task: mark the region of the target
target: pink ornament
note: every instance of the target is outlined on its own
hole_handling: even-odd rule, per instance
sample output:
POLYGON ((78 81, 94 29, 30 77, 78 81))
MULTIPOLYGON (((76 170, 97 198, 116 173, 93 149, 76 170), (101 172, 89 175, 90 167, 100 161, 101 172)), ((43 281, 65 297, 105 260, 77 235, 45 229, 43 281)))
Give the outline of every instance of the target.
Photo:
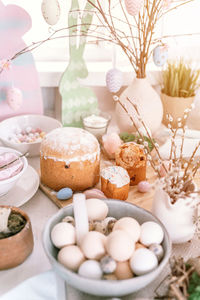
POLYGON ((139 12, 142 7, 143 5, 144 7, 144 0, 125 0, 125 4, 127 12, 131 15, 134 16, 136 16, 139 12))
POLYGON ((23 96, 21 91, 17 88, 13 87, 7 90, 7 95, 6 99, 7 103, 10 107, 12 109, 15 111, 19 110, 22 105, 23 100, 23 96))
POLYGON ((107 199, 107 198, 101 190, 97 189, 90 189, 85 191, 84 192, 84 193, 86 197, 86 199, 94 198, 101 199, 107 199))
POLYGON ((146 193, 150 191, 151 187, 152 186, 148 183, 150 182, 144 181, 142 181, 138 183, 137 187, 139 192, 144 193, 146 193))
POLYGON ((110 133, 112 134, 107 134, 102 137, 103 146, 105 150, 110 158, 114 158, 115 154, 115 153, 118 148, 122 143, 122 141, 117 133, 110 133))
POLYGON ((106 83, 107 87, 110 92, 115 93, 119 91, 123 84, 123 73, 119 70, 115 68, 109 70, 106 75, 106 83))

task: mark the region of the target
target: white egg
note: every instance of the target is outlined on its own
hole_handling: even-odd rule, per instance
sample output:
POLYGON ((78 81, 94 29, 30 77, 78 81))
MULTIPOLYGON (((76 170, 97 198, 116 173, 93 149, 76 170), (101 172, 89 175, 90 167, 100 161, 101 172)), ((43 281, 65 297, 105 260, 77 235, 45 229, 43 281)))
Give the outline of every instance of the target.
POLYGON ((89 220, 98 221, 104 220, 106 217, 108 213, 108 208, 107 204, 103 201, 99 199, 93 198, 91 198, 86 200, 86 205, 87 209, 88 217, 89 220))
POLYGON ((78 273, 80 276, 92 279, 101 279, 102 275, 102 271, 100 265, 100 263, 94 260, 88 260, 84 262, 83 262, 79 268, 78 273))
POLYGON ((55 25, 58 21, 60 17, 60 6, 58 1, 56 0, 43 0, 41 7, 42 13, 45 20, 49 25, 55 25))
POLYGON ((139 240, 140 234, 141 228, 140 230, 140 225, 134 218, 128 217, 124 217, 120 219, 114 224, 113 231, 118 230, 122 230, 126 231, 127 234, 131 237, 134 242, 137 242, 139 240))
POLYGON ((142 248, 140 248, 135 251, 130 261, 130 265, 132 270, 134 274, 138 275, 142 275, 147 273, 153 270, 157 267, 158 263, 158 261, 154 253, 148 249, 142 248))
POLYGON ((140 241, 143 245, 148 246, 149 246, 152 244, 158 244, 162 243, 164 237, 164 233, 162 227, 158 224, 155 222, 150 221, 142 224, 141 227, 140 241))
POLYGON ((89 231, 84 237, 81 243, 81 248, 85 256, 89 259, 94 259, 98 260, 102 258, 105 254, 106 251, 105 250, 106 237, 101 233, 96 231, 89 231))
POLYGON ((132 255, 135 248, 135 244, 130 236, 124 231, 120 230, 117 230, 110 233, 107 238, 106 245, 106 249, 108 253, 111 257, 117 261, 125 261, 131 258, 132 255))
POLYGON ((85 258, 83 253, 79 247, 74 245, 70 245, 70 246, 63 247, 59 252, 57 257, 58 261, 62 264, 67 268, 73 271, 77 271, 80 265, 84 262, 85 258))
POLYGON ((53 243, 57 248, 61 248, 68 245, 72 245, 75 244, 76 240, 75 233, 75 228, 71 224, 63 222, 59 223, 57 223, 53 228, 51 232, 51 239, 53 243))

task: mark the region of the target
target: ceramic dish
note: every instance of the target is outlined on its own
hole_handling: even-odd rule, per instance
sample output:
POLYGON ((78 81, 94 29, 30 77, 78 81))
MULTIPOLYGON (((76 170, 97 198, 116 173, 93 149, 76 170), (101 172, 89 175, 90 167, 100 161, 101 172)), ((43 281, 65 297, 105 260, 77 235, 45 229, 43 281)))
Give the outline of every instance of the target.
POLYGON ((13 188, 13 189, 9 191, 5 196, 0 197, 0 205, 9 205, 17 207, 20 207, 32 198, 38 189, 39 185, 39 176, 37 172, 29 165, 24 173, 13 188))
POLYGON ((132 204, 123 201, 115 200, 105 200, 109 208, 109 216, 112 216, 118 219, 126 216, 133 217, 141 224, 147 221, 152 221, 156 222, 162 226, 164 233, 164 239, 162 245, 164 249, 164 256, 156 269, 151 272, 144 275, 125 280, 109 281, 111 280, 94 280, 85 278, 69 270, 59 263, 56 259, 58 251, 53 245, 50 238, 50 233, 54 225, 61 221, 61 219, 67 215, 73 215, 73 205, 70 205, 62 209, 49 220, 46 225, 43 236, 43 243, 45 251, 56 273, 66 281, 71 286, 83 292, 97 296, 118 297, 133 293, 145 287, 159 276, 159 275, 166 265, 169 259, 171 251, 171 243, 167 231, 157 218, 155 217, 149 212, 132 204))
POLYGON ((29 256, 33 249, 33 236, 31 224, 30 220, 28 216, 25 212, 18 208, 10 206, 0 206, 1 207, 12 208, 10 209, 14 212, 20 213, 26 220, 26 223, 24 228, 21 231, 14 235, 6 238, 0 239, 0 270, 8 269, 11 268, 15 267, 23 262, 29 256))
MULTIPOLYGON (((28 164, 26 157, 25 158, 24 156, 19 159, 23 162, 23 167, 21 171, 17 174, 13 176, 10 178, 3 180, 0 181, 0 197, 1 197, 7 193, 11 190, 12 190, 24 173, 26 171, 28 164)), ((9 148, 5 147, 0 147, 0 154, 7 152, 12 152, 18 155, 19 156, 23 154, 19 152, 14 149, 9 148)))
POLYGON ((9 140, 9 136, 10 136, 15 132, 17 128, 22 129, 29 127, 27 126, 34 128, 39 128, 46 133, 47 133, 58 127, 62 127, 62 124, 57 120, 53 118, 42 115, 22 115, 20 116, 13 117, 5 120, 0 123, 0 139, 3 143, 3 144, 7 146, 15 149, 23 153, 29 152, 29 157, 40 155, 39 154, 39 153, 41 141, 38 141, 30 143, 17 143, 9 140))

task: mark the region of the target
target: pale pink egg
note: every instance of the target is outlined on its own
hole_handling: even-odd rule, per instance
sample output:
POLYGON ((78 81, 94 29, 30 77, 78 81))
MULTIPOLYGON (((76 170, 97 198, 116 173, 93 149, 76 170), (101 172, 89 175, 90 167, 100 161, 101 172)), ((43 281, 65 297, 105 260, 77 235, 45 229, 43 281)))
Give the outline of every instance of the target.
POLYGON ((135 16, 137 15, 144 4, 144 0, 125 0, 125 4, 126 8, 127 11, 130 15, 135 16))
POLYGON ((116 151, 122 143, 122 141, 117 133, 110 133, 112 134, 107 134, 102 137, 103 146, 108 155, 112 157, 113 159, 116 151))
POLYGON ((160 169, 159 172, 161 177, 165 177, 167 173, 168 169, 169 171, 170 162, 169 161, 165 161, 160 165, 160 169))
POLYGON ((7 103, 10 107, 12 109, 15 111, 16 111, 22 106, 23 100, 23 96, 21 90, 17 89, 19 88, 12 87, 7 90, 7 95, 6 99, 7 103))
POLYGON ((137 187, 139 192, 144 193, 145 193, 149 192, 151 188, 151 184, 149 182, 145 181, 142 181, 138 183, 137 187))

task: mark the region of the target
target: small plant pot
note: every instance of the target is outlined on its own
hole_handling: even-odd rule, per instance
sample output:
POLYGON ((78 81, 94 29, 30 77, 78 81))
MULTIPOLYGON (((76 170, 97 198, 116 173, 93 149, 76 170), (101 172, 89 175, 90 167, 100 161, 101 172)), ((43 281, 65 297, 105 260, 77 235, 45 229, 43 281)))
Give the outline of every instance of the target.
MULTIPOLYGON (((194 101, 194 96, 185 98, 183 97, 172 97, 165 94, 161 93, 161 98, 163 105, 164 112, 163 117, 163 124, 167 126, 169 124, 169 120, 167 118, 167 114, 171 115, 173 119, 173 120, 171 123, 171 124, 173 128, 177 128, 178 126, 178 119, 180 118, 182 119, 184 115, 184 113, 186 109, 190 109, 192 104, 194 101)), ((182 121, 182 124, 185 125, 187 118, 182 121)))
POLYGON ((20 209, 16 207, 4 206, 0 206, 0 207, 11 208, 12 211, 20 214, 26 219, 26 223, 24 227, 21 231, 14 235, 6 238, 0 239, 0 270, 3 270, 15 267, 20 264, 24 262, 26 258, 30 255, 33 249, 34 242, 33 241, 33 236, 31 224, 30 220, 28 216, 25 212, 20 209))

